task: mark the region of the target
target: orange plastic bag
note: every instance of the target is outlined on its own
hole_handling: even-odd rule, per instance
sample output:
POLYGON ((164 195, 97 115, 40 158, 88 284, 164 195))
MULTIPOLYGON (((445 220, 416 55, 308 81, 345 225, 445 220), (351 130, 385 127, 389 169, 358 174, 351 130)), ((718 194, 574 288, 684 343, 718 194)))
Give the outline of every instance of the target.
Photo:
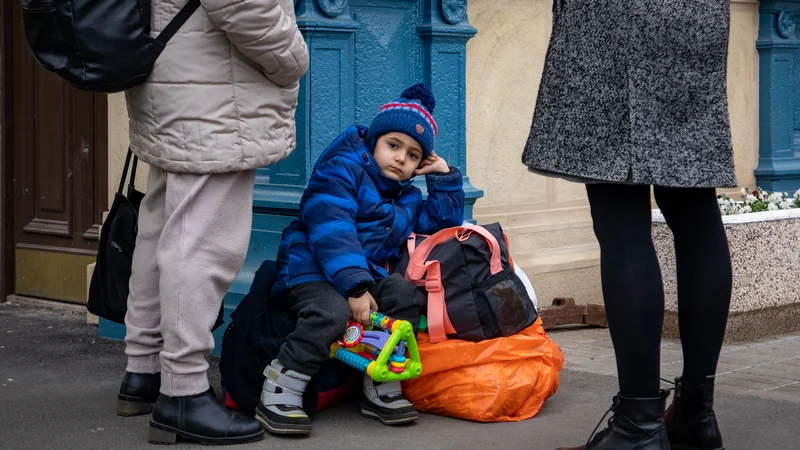
POLYGON ((564 358, 560 348, 546 336, 539 318, 530 327, 513 336, 476 342, 453 340, 431 344, 427 334, 421 332, 417 338, 423 370, 422 376, 402 382, 404 393, 419 411, 479 422, 515 422, 533 417, 541 410, 546 400, 558 391, 559 373, 563 366, 564 358))

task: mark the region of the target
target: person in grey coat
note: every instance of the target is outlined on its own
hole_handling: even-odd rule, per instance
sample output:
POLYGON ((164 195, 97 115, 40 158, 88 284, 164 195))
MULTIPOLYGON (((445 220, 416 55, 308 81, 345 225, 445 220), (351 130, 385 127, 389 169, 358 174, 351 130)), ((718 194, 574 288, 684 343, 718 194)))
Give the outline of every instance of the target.
POLYGON ((732 285, 731 260, 714 188, 736 186, 726 92, 726 71, 730 13, 729 0, 554 0, 552 33, 532 125, 522 160, 532 172, 586 184, 595 233, 601 248, 601 279, 609 326, 616 356, 620 389, 610 410, 615 414, 608 427, 574 450, 664 450, 677 448, 692 450, 720 450, 724 447, 713 409, 714 376, 726 327, 732 285), (684 356, 684 371, 676 381, 675 398, 665 421, 666 392, 659 387, 659 362, 664 303, 661 273, 651 237, 651 185, 656 199, 674 235, 677 264, 680 332, 684 356))
MULTIPOLYGON (((232 412, 219 402, 209 383, 207 357, 216 345, 212 331, 225 296, 244 264, 251 236, 254 182, 257 168, 286 159, 296 146, 295 112, 298 103, 299 81, 309 68, 309 52, 294 13, 292 0, 200 0, 201 4, 165 47, 146 82, 126 91, 131 151, 149 166, 147 191, 139 209, 137 238, 132 261, 125 336, 127 363, 117 400, 117 414, 125 417, 150 414, 148 440, 157 444, 173 444, 183 439, 211 445, 238 444, 261 440, 266 435, 259 421, 232 412)), ((150 0, 152 35, 157 36, 188 0, 150 0)))

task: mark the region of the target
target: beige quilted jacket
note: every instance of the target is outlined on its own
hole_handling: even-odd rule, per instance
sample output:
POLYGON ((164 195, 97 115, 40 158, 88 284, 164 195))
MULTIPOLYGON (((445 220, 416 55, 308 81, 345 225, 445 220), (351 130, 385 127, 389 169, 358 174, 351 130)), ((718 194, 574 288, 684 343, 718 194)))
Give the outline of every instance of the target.
MULTIPOLYGON (((246 170, 274 163, 287 157, 295 146, 295 115, 300 79, 309 67, 308 49, 296 24, 292 0, 201 0, 202 5, 168 43, 158 60, 148 81, 126 92, 130 125, 130 138, 133 151, 143 161, 171 172, 216 173, 246 170)), ((187 0, 152 0, 152 35, 157 35, 178 12, 187 0)))

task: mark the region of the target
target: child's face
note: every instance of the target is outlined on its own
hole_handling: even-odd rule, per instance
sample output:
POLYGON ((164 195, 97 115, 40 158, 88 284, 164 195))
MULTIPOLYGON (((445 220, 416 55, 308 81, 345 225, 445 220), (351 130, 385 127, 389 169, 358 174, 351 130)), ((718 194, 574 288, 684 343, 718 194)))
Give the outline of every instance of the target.
POLYGON ((389 178, 400 181, 405 181, 413 177, 415 171, 419 166, 422 160, 422 151, 418 142, 414 139, 406 134, 398 132, 391 132, 383 135, 378 138, 374 151, 374 157, 383 174, 389 178))

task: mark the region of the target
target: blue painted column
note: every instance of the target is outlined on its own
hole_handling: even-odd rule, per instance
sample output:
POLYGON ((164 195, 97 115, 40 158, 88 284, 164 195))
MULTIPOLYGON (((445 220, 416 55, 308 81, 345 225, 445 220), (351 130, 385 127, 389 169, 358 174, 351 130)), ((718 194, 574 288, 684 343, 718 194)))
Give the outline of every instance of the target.
MULTIPOLYGON (((315 162, 330 142, 353 122, 368 126, 381 105, 396 98, 404 88, 422 81, 433 91, 437 101, 434 117, 440 127, 435 151, 466 175, 466 43, 477 31, 469 25, 466 14, 467 0, 295 0, 297 22, 310 50, 310 70, 301 80, 296 118, 297 146, 288 159, 258 170, 254 191, 252 236, 244 267, 225 298, 226 324, 215 331, 216 355, 230 314, 249 291, 255 272, 264 260, 275 258, 283 229, 299 214, 299 203, 315 162)), ((471 220, 474 202, 484 194, 471 185, 465 175, 466 208, 465 217, 471 220)), ((102 320, 100 336, 124 337, 124 327, 102 320)), ((424 178, 414 182, 425 192, 424 178)))
MULTIPOLYGON (((466 175, 466 42, 478 32, 469 23, 466 16, 467 0, 424 0, 423 22, 416 29, 422 41, 422 56, 423 80, 436 96, 437 104, 435 117, 440 129, 440 134, 436 144, 436 152, 448 161, 451 166, 458 166, 466 175)), ((466 220, 471 220, 474 203, 479 198, 483 196, 483 192, 472 186, 465 175, 464 186, 467 202, 465 213, 466 220)))
POLYGON ((793 192, 800 188, 800 42, 798 30, 800 22, 800 0, 789 0, 777 1, 761 1, 759 35, 756 45, 759 53, 760 80, 759 99, 759 163, 755 171, 758 186, 771 191, 784 191, 793 192))

